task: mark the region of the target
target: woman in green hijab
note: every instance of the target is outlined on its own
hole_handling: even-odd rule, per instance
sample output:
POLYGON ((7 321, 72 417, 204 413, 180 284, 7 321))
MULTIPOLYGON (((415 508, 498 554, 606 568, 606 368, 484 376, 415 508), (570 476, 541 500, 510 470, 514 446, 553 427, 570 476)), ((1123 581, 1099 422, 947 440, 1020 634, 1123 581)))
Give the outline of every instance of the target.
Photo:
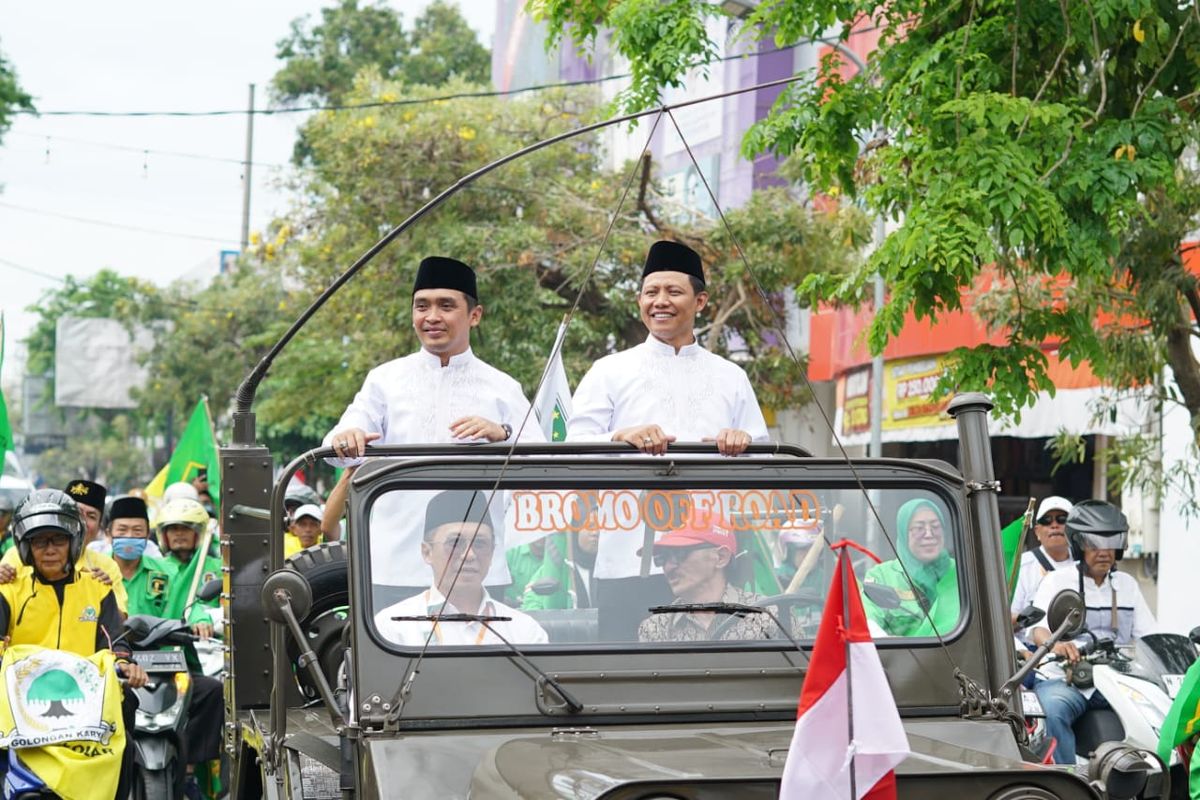
POLYGON ((932 636, 936 633, 944 635, 955 627, 960 613, 956 566, 945 545, 945 522, 941 508, 931 500, 919 497, 903 504, 897 514, 897 547, 899 558, 876 565, 865 574, 864 583, 882 584, 895 590, 900 602, 897 608, 883 608, 871 600, 864 591, 863 601, 867 615, 892 636, 932 636))

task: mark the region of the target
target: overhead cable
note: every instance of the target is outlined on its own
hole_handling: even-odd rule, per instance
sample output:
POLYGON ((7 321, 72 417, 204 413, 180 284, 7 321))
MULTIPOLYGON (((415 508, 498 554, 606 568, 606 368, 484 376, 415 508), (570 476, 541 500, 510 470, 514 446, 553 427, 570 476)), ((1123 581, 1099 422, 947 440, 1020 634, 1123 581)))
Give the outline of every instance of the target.
MULTIPOLYGON (((13 113, 30 116, 53 117, 105 117, 146 118, 165 117, 182 118, 231 117, 251 115, 265 116, 326 111, 342 111, 432 104, 456 100, 501 97, 552 89, 594 85, 629 78, 631 73, 622 73, 609 76, 541 84, 505 90, 484 90, 452 93, 433 97, 370 101, 358 103, 336 104, 318 104, 257 109, 228 109, 197 111, 174 110, 170 111, 41 110, 16 109, 13 113)), ((734 54, 695 64, 690 68, 699 68, 734 60, 752 58, 786 52, 804 44, 840 42, 837 37, 816 37, 798 41, 789 47, 734 54)), ((878 30, 878 25, 854 30, 851 36, 878 30)))
POLYGON ((172 231, 129 225, 91 218, 84 217, 43 209, 34 208, 0 201, 0 208, 4 208, 30 214, 52 217, 90 225, 141 233, 222 244, 224 245, 237 244, 236 238, 208 236, 184 232, 172 231))

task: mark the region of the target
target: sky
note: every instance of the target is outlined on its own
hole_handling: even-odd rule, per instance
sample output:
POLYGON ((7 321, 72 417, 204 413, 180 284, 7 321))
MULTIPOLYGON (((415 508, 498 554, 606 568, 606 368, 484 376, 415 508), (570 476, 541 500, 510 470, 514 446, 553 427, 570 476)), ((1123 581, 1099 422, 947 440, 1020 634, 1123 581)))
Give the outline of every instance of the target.
MULTIPOLYGON (((239 247, 242 212, 242 165, 246 135, 245 114, 205 118, 20 116, 0 143, 0 306, 7 326, 3 386, 17 388, 23 356, 18 342, 31 331, 36 317, 26 309, 69 274, 83 279, 106 267, 165 285, 179 278, 214 271, 221 251, 239 247)), ((280 64, 275 58, 275 43, 287 34, 291 20, 332 4, 334 0, 261 0, 253 3, 222 0, 187 4, 126 0, 117 4, 8 0, 0 17, 0 49, 40 111, 179 111, 242 110, 247 107, 249 84, 257 84, 256 108, 267 106, 267 85, 280 64)), ((255 116, 250 230, 260 230, 289 204, 281 185, 302 114, 255 116)), ((492 0, 459 0, 464 16, 490 50, 496 11, 492 0)), ((390 0, 409 25, 429 0, 390 0)))

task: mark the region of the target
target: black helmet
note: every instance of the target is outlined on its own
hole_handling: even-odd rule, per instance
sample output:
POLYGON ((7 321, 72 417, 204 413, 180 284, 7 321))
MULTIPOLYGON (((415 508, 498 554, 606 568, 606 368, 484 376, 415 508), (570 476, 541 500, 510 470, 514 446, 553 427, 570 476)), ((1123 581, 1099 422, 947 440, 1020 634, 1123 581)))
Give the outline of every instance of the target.
POLYGON ((296 483, 289 486, 286 491, 284 500, 286 515, 289 520, 293 510, 302 505, 314 504, 319 506, 323 503, 317 492, 306 484, 296 483))
POLYGON ((14 541, 22 562, 27 565, 33 565, 31 542, 33 534, 47 528, 60 530, 70 536, 69 565, 74 565, 82 553, 84 537, 84 526, 76 503, 64 492, 54 489, 41 489, 30 493, 15 511, 12 526, 14 541))
POLYGON ((1115 551, 1115 560, 1121 560, 1127 543, 1128 529, 1128 521, 1120 509, 1108 502, 1096 500, 1087 500, 1076 504, 1067 517, 1066 530, 1072 558, 1078 561, 1083 561, 1083 549, 1111 549, 1115 551))

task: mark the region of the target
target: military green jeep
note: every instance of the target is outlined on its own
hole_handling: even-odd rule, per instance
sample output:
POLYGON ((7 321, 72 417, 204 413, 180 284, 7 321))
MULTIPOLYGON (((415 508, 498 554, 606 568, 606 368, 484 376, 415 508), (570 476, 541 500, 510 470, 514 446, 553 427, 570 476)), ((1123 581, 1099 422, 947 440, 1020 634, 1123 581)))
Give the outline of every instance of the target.
MULTIPOLYGON (((282 536, 283 492, 294 469, 332 452, 313 450, 291 464, 273 485, 267 450, 247 445, 222 448, 222 543, 228 571, 227 742, 234 798, 771 798, 778 795, 800 695, 835 559, 827 544, 846 538, 893 562, 897 513, 915 498, 934 509, 955 574, 944 611, 916 626, 892 625, 905 603, 903 586, 866 600, 881 657, 912 751, 896 770, 900 798, 1083 798, 1104 796, 1103 782, 1032 762, 1012 679, 1016 669, 1003 569, 984 397, 970 394, 955 399, 963 470, 938 462, 887 459, 831 460, 785 446, 755 446, 742 458, 721 458, 710 445, 675 445, 666 457, 642 457, 616 445, 377 447, 351 480, 345 541, 318 545, 284 562, 282 536), (688 608, 688 558, 693 550, 710 550, 729 591, 717 601, 688 608), (716 520, 738 544, 723 551, 701 542, 679 549, 653 546, 673 531, 706 528, 716 520), (787 545, 804 528, 815 555, 787 566, 787 545)), ((855 549, 854 570, 869 588, 875 561, 855 549)))

